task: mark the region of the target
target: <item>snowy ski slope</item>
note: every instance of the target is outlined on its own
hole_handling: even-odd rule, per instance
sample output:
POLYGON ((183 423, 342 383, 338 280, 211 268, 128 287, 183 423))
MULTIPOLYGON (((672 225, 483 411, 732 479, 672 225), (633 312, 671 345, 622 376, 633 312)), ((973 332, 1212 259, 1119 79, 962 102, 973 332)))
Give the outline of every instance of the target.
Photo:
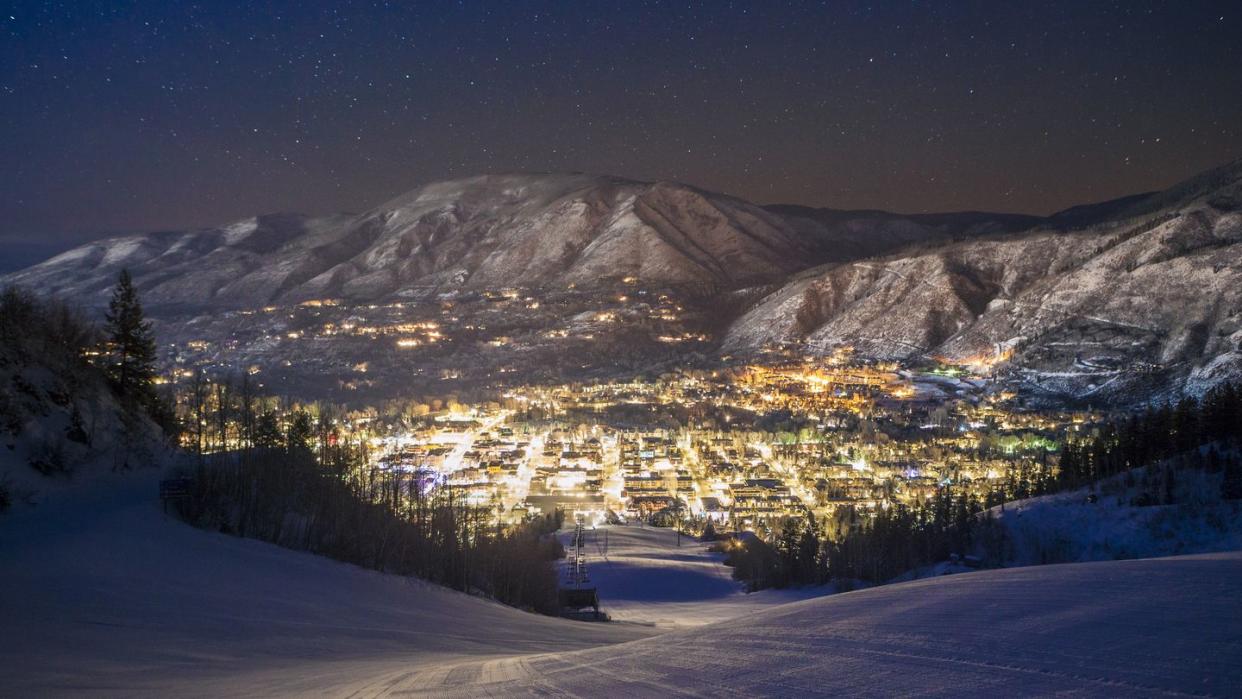
POLYGON ((647 636, 655 630, 633 625, 580 623, 532 614, 401 577, 385 575, 259 542, 196 530, 160 513, 153 476, 61 492, 38 507, 0 520, 0 696, 75 696, 84 694, 172 696, 381 694, 384 684, 409 674, 471 660, 567 650, 647 636))
MULTIPOLYGON (((724 620, 764 608, 827 594, 832 590, 827 587, 798 590, 766 590, 746 595, 743 585, 731 579, 732 569, 722 565, 723 555, 709 552, 706 545, 684 535, 679 547, 675 531, 632 524, 628 526, 603 526, 586 531, 588 571, 592 582, 598 589, 602 608, 613 620, 649 624, 664 628, 693 627, 724 620)), ((572 539, 572 529, 562 535, 568 549, 572 539)))
POLYGON ((631 528, 609 534, 608 564, 593 564, 593 577, 616 617, 656 622, 595 624, 539 617, 455 593, 256 542, 199 531, 162 516, 153 498, 154 479, 144 477, 74 489, 35 508, 0 519, 0 674, 4 696, 382 696, 386 695, 519 696, 970 695, 1028 696, 1061 693, 1096 696, 1237 695, 1242 691, 1242 552, 1183 557, 996 570, 922 580, 784 604, 750 602, 711 568, 718 565, 700 549, 677 552, 663 532, 631 528), (719 618, 733 604, 741 616, 697 627, 693 590, 699 589, 702 617, 719 618))

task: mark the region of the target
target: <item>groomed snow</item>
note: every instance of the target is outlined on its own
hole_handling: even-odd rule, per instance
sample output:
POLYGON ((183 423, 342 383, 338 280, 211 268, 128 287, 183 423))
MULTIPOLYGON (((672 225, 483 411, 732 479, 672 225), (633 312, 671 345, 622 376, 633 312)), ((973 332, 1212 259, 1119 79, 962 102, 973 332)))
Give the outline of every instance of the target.
POLYGON ((389 685, 401 686, 413 673, 438 671, 463 662, 573 649, 649 636, 654 630, 635 625, 582 623, 535 615, 398 576, 385 575, 255 541, 197 530, 160 513, 155 475, 100 481, 56 494, 38 507, 0 517, 0 693, 16 697, 81 695, 210 696, 383 694, 389 685))
MULTIPOLYGON (((735 617, 764 608, 827 594, 832 589, 824 587, 795 590, 766 590, 746 595, 743 585, 731 579, 732 569, 722 564, 723 555, 709 552, 708 545, 684 535, 679 547, 675 530, 634 526, 605 526, 586 530, 586 556, 590 580, 598 590, 602 609, 614 620, 648 624, 669 628, 699 626, 735 617)), ((561 534, 568 551, 572 541, 572 529, 561 534)))
POLYGON ((992 508, 991 513, 1004 528, 1010 565, 1031 565, 1043 562, 1080 562, 1242 550, 1242 509, 1234 503, 1218 501, 1219 476, 1182 470, 1178 487, 1180 498, 1193 504, 1132 506, 1144 489, 1139 475, 1133 476, 1138 483, 1125 487, 1127 476, 1116 477, 1098 486, 1098 501, 1089 500, 1087 488, 1023 500, 992 508))
POLYGON ((609 556, 618 566, 593 566, 592 574, 616 616, 649 617, 679 626, 696 603, 692 591, 700 589, 704 614, 741 601, 738 617, 708 625, 670 630, 630 623, 584 623, 534 616, 474 598, 255 542, 199 531, 159 514, 152 477, 71 490, 38 507, 0 519, 0 596, 4 617, 0 654, 4 693, 19 696, 73 695, 210 696, 396 695, 521 696, 963 695, 1236 695, 1242 684, 1242 553, 982 571, 904 583, 755 609, 715 570, 716 562, 698 550, 677 553, 666 545, 669 532, 627 528, 609 534, 609 556))
MULTIPOLYGON (((702 696, 811 695, 857 696, 938 695, 1044 696, 1059 693, 1129 697, 1180 694, 1236 695, 1242 685, 1242 553, 1010 569, 963 574, 882 587, 794 603, 706 627, 674 632, 639 642, 525 661, 526 688, 574 695, 679 693, 702 696)), ((461 687, 461 694, 500 693, 499 686, 461 687)))

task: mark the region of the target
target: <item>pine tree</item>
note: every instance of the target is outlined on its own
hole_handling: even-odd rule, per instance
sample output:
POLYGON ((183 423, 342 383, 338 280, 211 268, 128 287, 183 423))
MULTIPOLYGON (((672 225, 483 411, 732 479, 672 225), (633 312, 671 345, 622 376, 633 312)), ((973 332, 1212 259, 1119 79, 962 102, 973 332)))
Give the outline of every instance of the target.
POLYGON ((256 418, 253 435, 254 446, 261 449, 285 449, 285 436, 275 412, 268 410, 260 414, 256 418))
POLYGON ((1201 443, 1200 434, 1200 410, 1199 403, 1192 397, 1188 397, 1178 403, 1172 415, 1173 442, 1178 451, 1186 451, 1194 448, 1201 443))
POLYGON ((309 453, 312 451, 314 432, 311 417, 305 410, 296 410, 290 420, 285 441, 286 449, 290 451, 301 451, 309 453))
POLYGON ((157 401, 154 389, 156 347, 149 320, 145 320, 140 302, 128 271, 122 269, 105 317, 108 346, 106 370, 117 392, 123 399, 130 400, 146 408, 154 408, 157 401))
POLYGON ((1223 441, 1235 439, 1239 436, 1240 412, 1242 405, 1242 398, 1239 394, 1239 387, 1231 383, 1225 383, 1212 389, 1205 398, 1203 406, 1203 428, 1208 439, 1214 441, 1223 441))

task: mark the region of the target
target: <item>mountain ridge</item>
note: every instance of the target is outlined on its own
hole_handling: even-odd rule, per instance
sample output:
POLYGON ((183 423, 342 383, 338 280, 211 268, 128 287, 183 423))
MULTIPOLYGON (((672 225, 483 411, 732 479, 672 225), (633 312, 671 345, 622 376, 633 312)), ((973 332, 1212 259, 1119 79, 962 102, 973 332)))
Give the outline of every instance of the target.
MULTIPOLYGON (((677 182, 645 182, 618 177, 571 173, 486 175, 425 184, 360 214, 264 214, 213 227, 118 236, 87 243, 2 278, 96 305, 105 302, 105 291, 121 267, 129 267, 151 307, 238 307, 330 295, 366 302, 418 294, 420 289, 589 285, 631 276, 659 286, 720 289, 775 282, 816 263, 871 254, 905 244, 962 232, 961 222, 876 214, 865 217, 882 221, 860 238, 852 230, 866 225, 849 216, 836 231, 830 223, 791 219, 775 209, 677 182)), ((971 225, 984 223, 990 214, 971 214, 971 225)))
POLYGON ((1052 395, 1107 400, 1188 387, 1195 393, 1242 370, 1242 160, 1202 174, 1160 193, 1113 205, 1111 217, 1086 227, 1043 226, 1008 237, 985 237, 902 251, 891 255, 814 268, 801 273, 748 309, 727 332, 723 349, 734 352, 756 351, 767 345, 796 343, 813 353, 846 343, 865 354, 896 359, 932 358, 1005 366, 1021 384, 1052 395))
POLYGON ((492 290, 524 289, 538 296, 573 289, 598 291, 601 298, 617 298, 629 289, 670 291, 699 306, 713 350, 740 357, 782 345, 813 354, 850 344, 866 357, 974 363, 1049 396, 1111 401, 1200 390, 1242 371, 1242 167, 1241 159, 1207 171, 1164 190, 1066 209, 1048 217, 972 212, 905 215, 778 205, 762 206, 688 185, 577 173, 486 175, 425 184, 363 213, 320 216, 270 213, 211 228, 129 236, 88 243, 0 280, 101 307, 120 269, 130 269, 149 309, 157 315, 238 310, 332 298, 349 305, 433 301, 492 290))

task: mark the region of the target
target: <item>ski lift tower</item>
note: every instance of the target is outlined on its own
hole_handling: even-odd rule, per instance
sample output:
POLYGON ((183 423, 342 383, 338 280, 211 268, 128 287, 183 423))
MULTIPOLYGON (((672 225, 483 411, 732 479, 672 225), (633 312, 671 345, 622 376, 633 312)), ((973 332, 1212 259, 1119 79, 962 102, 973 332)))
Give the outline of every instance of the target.
POLYGON ((575 529, 572 544, 565 567, 565 578, 558 592, 559 602, 564 616, 579 617, 586 615, 595 620, 601 619, 597 589, 590 581, 587 569, 585 550, 585 530, 582 524, 578 524, 575 529), (589 608, 593 611, 589 613, 582 611, 589 608))

